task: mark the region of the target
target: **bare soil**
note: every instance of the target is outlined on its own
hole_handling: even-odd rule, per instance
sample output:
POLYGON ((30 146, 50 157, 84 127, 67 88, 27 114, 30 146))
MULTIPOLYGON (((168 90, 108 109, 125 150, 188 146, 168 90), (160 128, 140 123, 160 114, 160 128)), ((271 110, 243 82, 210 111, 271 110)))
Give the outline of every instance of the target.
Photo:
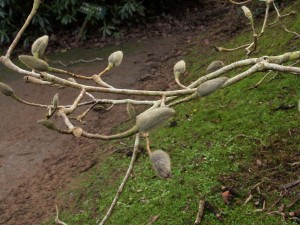
MULTIPOLYGON (((44 117, 46 112, 42 109, 25 106, 1 95, 0 100, 0 179, 0 224, 12 225, 21 224, 38 224, 48 217, 54 215, 55 211, 54 207, 57 193, 65 187, 76 175, 88 170, 105 158, 108 150, 100 147, 97 141, 57 134, 38 125, 36 121, 44 117)), ((133 52, 126 55, 121 66, 105 76, 104 80, 115 87, 124 88, 156 90, 165 90, 174 87, 172 69, 175 62, 185 54, 183 47, 192 42, 192 36, 201 33, 211 33, 212 37, 219 32, 223 34, 233 35, 241 24, 231 19, 221 23, 230 13, 234 13, 231 7, 226 7, 220 15, 212 17, 215 13, 210 9, 207 19, 202 11, 200 20, 195 14, 188 14, 187 18, 195 22, 191 24, 186 20, 182 22, 178 21, 173 25, 170 21, 159 23, 151 27, 154 31, 148 30, 145 36, 135 41, 140 45, 133 52), (160 36, 153 38, 153 32, 160 36)), ((31 102, 50 103, 55 93, 60 92, 60 103, 70 104, 79 93, 75 90, 59 90, 52 88, 25 84, 19 74, 12 74, 8 76, 1 74, 0 80, 11 85, 19 96, 31 102)), ((128 118, 124 107, 116 106, 110 111, 93 111, 87 118, 86 130, 95 133, 110 133, 112 128, 128 118)), ((106 59, 102 62, 73 66, 70 70, 87 75, 91 75, 97 73, 106 66, 106 59)), ((202 39, 193 45, 199 45, 199 53, 201 52, 200 48, 206 50, 211 49, 211 40, 202 39)), ((224 37, 218 33, 217 38, 221 39, 224 37)), ((98 95, 98 97, 106 97, 109 95, 98 95)), ((84 58, 84 53, 77 58, 84 58)))

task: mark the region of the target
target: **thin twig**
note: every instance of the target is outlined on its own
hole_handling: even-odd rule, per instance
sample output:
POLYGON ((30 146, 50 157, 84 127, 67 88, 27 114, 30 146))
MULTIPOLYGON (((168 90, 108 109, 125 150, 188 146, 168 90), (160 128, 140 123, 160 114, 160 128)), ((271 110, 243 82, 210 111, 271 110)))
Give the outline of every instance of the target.
POLYGON ((67 63, 63 63, 63 62, 59 60, 53 61, 50 62, 55 63, 56 63, 61 65, 65 67, 67 67, 75 64, 82 63, 89 63, 97 61, 103 61, 103 58, 98 58, 98 57, 90 60, 80 59, 75 61, 71 61, 67 63))
POLYGON ((108 219, 111 215, 118 200, 123 191, 126 184, 133 169, 137 154, 138 150, 139 143, 140 137, 140 133, 136 134, 136 135, 133 152, 130 164, 121 184, 119 187, 117 192, 110 207, 102 221, 98 224, 100 225, 104 225, 108 219))
POLYGON ((55 223, 59 225, 67 225, 67 224, 60 220, 59 219, 59 211, 57 203, 56 205, 55 203, 56 213, 55 223))
POLYGON ((226 146, 236 138, 241 137, 243 137, 255 140, 260 141, 263 146, 266 147, 266 146, 262 140, 262 139, 250 136, 243 134, 239 134, 237 135, 232 138, 225 144, 223 145, 226 146))
POLYGON ((273 71, 270 71, 264 75, 263 78, 260 79, 259 82, 257 82, 254 86, 249 88, 250 89, 254 89, 259 87, 261 83, 265 80, 268 75, 271 75, 269 74, 273 71))
POLYGON ((300 179, 299 179, 297 180, 296 180, 286 184, 280 186, 279 189, 284 189, 285 190, 293 187, 299 184, 300 184, 300 179))
POLYGON ((147 225, 151 225, 158 220, 159 216, 160 215, 157 215, 152 217, 147 225))
POLYGON ((195 222, 194 221, 194 225, 200 225, 200 224, 202 220, 205 207, 205 200, 201 199, 200 198, 199 204, 198 211, 195 222))
POLYGON ((294 31, 289 30, 284 26, 281 27, 287 32, 295 35, 295 38, 300 38, 300 34, 294 31))
POLYGON ((210 210, 210 211, 214 213, 214 214, 217 218, 219 221, 223 221, 223 218, 220 211, 214 206, 209 202, 207 201, 205 201, 205 207, 210 210))
POLYGON ((231 3, 237 5, 242 5, 250 2, 253 0, 247 0, 243 2, 236 2, 232 0, 227 0, 231 3))
POLYGON ((34 0, 34 2, 32 8, 32 9, 25 22, 22 27, 17 34, 15 38, 9 47, 9 48, 5 56, 5 57, 10 58, 12 52, 18 43, 22 35, 27 27, 30 23, 32 19, 35 15, 36 14, 38 9, 41 2, 40 0, 34 0))
POLYGON ((278 204, 281 200, 284 196, 285 198, 285 196, 287 193, 288 192, 283 192, 285 193, 281 194, 281 196, 277 199, 275 201, 269 208, 267 211, 268 212, 270 212, 272 208, 278 204))

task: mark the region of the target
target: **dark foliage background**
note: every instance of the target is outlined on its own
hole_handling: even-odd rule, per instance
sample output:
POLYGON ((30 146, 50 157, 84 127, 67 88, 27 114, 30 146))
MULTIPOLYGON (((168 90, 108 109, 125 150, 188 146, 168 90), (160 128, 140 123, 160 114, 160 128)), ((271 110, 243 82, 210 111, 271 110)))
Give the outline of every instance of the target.
MULTIPOLYGON (((164 0, 141 1, 139 0, 89 0, 84 1, 72 0, 44 0, 37 14, 34 18, 30 29, 25 34, 24 47, 26 47, 38 36, 45 34, 50 34, 63 35, 64 32, 75 36, 80 34, 82 39, 93 32, 93 34, 98 34, 103 37, 110 36, 118 37, 122 35, 118 29, 123 26, 130 26, 138 24, 143 24, 148 21, 157 18, 162 15, 178 9, 184 4, 191 2, 197 4, 202 1, 164 0)), ((32 6, 32 1, 24 0, 0 0, 0 45, 9 43, 18 30, 22 25, 26 18, 32 6)))

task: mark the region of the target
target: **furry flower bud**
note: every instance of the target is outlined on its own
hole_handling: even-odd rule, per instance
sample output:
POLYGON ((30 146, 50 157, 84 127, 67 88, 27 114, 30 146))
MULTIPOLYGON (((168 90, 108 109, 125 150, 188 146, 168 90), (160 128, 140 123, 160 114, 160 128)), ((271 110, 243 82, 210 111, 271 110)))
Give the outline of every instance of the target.
POLYGON ((253 17, 252 13, 248 7, 244 6, 242 6, 242 9, 246 17, 252 22, 253 21, 253 17))
POLYGON ((8 96, 12 96, 14 94, 14 90, 8 85, 4 83, 0 82, 0 91, 3 95, 8 96))
POLYGON ((226 77, 219 77, 221 78, 216 78, 205 82, 199 85, 197 89, 197 92, 198 96, 203 97, 211 94, 217 90, 222 87, 222 85, 229 79, 226 77))
POLYGON ((171 177, 171 161, 169 156, 165 151, 161 150, 154 150, 150 155, 150 160, 153 168, 156 172, 156 173, 159 177, 164 178, 166 179, 171 177))
POLYGON ((127 112, 130 120, 137 118, 136 117, 136 112, 132 104, 128 102, 127 105, 127 112))
POLYGON ((49 65, 44 61, 40 59, 36 58, 32 56, 26 55, 20 55, 19 58, 19 60, 29 68, 32 69, 39 71, 47 71, 49 69, 49 65))
POLYGON ((153 109, 144 112, 136 117, 136 125, 137 127, 140 132, 144 132, 146 133, 151 131, 162 126, 164 122, 165 122, 169 119, 175 115, 175 110, 171 108, 167 107, 161 107, 153 109))
POLYGON ((42 125, 47 128, 51 130, 58 131, 59 131, 59 130, 54 123, 54 122, 51 121, 46 119, 40 119, 42 120, 38 120, 37 123, 42 125))
POLYGON ((37 58, 43 57, 45 51, 47 47, 49 39, 49 36, 47 35, 45 35, 37 39, 36 40, 32 45, 31 50, 33 56, 37 58))
POLYGON ((178 62, 174 65, 173 72, 176 77, 177 76, 182 75, 186 70, 186 64, 184 60, 182 60, 178 62))
POLYGON ((121 51, 117 51, 113 53, 108 57, 109 68, 110 67, 116 67, 120 65, 122 61, 123 57, 123 52, 121 51))
POLYGON ((220 69, 226 65, 221 61, 212 61, 214 62, 210 63, 206 70, 207 73, 211 73, 218 70, 219 69, 220 69))
POLYGON ((58 99, 59 95, 60 94, 56 93, 53 98, 52 103, 54 108, 57 108, 59 104, 59 103, 58 99))

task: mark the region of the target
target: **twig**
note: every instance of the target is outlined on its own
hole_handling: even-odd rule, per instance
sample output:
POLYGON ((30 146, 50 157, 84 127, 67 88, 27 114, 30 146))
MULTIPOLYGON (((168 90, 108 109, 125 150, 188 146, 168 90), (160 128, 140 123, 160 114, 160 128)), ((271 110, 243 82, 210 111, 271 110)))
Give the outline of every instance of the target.
POLYGON ((59 214, 58 205, 56 204, 55 203, 56 213, 55 223, 59 225, 67 225, 67 224, 60 220, 59 219, 59 214))
POLYGON ((300 179, 297 180, 286 184, 280 186, 279 189, 284 189, 285 190, 293 187, 299 184, 300 184, 300 179))
POLYGON ((266 146, 262 140, 262 139, 250 136, 243 134, 239 134, 237 135, 232 138, 225 144, 223 145, 226 146, 236 138, 239 137, 243 137, 255 140, 260 141, 263 146, 266 147, 266 146))
POLYGON ((245 205, 253 199, 253 196, 251 190, 250 193, 247 199, 245 200, 244 205, 245 205))
POLYGON ((296 14, 296 12, 294 11, 290 11, 292 12, 282 15, 281 15, 274 1, 273 2, 273 7, 275 8, 277 15, 277 17, 274 22, 273 22, 269 25, 273 25, 279 21, 279 19, 285 17, 296 14))
POLYGON ((242 5, 250 2, 253 0, 247 0, 243 2, 236 2, 232 0, 227 0, 231 3, 237 5, 242 5))
POLYGON ((270 212, 273 207, 276 206, 287 193, 288 192, 285 192, 276 200, 275 201, 269 208, 267 211, 268 212, 270 212))
POLYGON ((79 63, 89 63, 97 61, 103 61, 103 58, 97 58, 99 57, 89 60, 81 59, 74 61, 68 62, 70 63, 64 63, 61 61, 60 60, 52 61, 51 62, 59 64, 65 67, 79 63))
POLYGON ((300 38, 300 34, 294 31, 289 30, 284 26, 281 27, 287 32, 295 35, 296 37, 294 38, 300 38))
POLYGON ((153 216, 150 220, 148 224, 147 222, 147 225, 151 225, 158 220, 159 216, 160 215, 155 215, 157 216, 153 216))
POLYGON ((260 82, 257 82, 254 86, 249 88, 250 89, 258 88, 260 85, 265 79, 272 71, 269 71, 269 72, 265 74, 261 80, 258 81, 260 82))
POLYGON ((248 198, 245 200, 244 205, 245 205, 253 199, 253 195, 252 192, 258 188, 264 181, 265 180, 261 181, 253 186, 250 190, 248 198))
POLYGON ((126 89, 108 88, 98 87, 83 85, 71 82, 62 78, 57 77, 48 73, 42 72, 41 75, 42 79, 48 81, 74 88, 79 89, 86 89, 86 91, 93 92, 100 92, 107 93, 122 94, 139 95, 158 96, 162 96, 164 93, 166 96, 187 95, 196 92, 196 88, 182 90, 168 91, 154 91, 136 90, 126 89))
POLYGON ((286 208, 288 209, 292 207, 300 200, 300 196, 297 196, 299 197, 295 197, 297 198, 295 199, 288 205, 287 206, 286 208))
POLYGON ((250 46, 252 44, 244 44, 246 45, 242 45, 234 48, 227 48, 215 46, 213 46, 216 51, 219 52, 231 52, 246 48, 250 46))
POLYGON ((293 167, 294 166, 300 165, 300 162, 296 162, 292 163, 288 163, 293 167))
POLYGON ((10 58, 12 52, 18 43, 23 33, 27 27, 30 23, 32 19, 35 15, 36 14, 40 4, 41 3, 40 0, 34 0, 34 2, 32 8, 32 9, 25 22, 22 27, 17 34, 15 38, 9 47, 9 48, 5 56, 5 57, 10 58))
POLYGON ((263 25, 261 31, 259 35, 259 37, 263 35, 267 22, 269 13, 270 6, 270 2, 269 4, 267 0, 266 2, 266 8, 264 20, 263 25))
POLYGON ((200 225, 200 224, 202 220, 205 207, 205 200, 201 199, 199 202, 198 212, 196 218, 195 223, 194 221, 194 225, 200 225))
POLYGON ((146 134, 145 138, 146 136, 146 149, 149 156, 151 155, 151 150, 150 145, 149 134, 146 134))
POLYGON ((87 80, 91 80, 94 78, 90 77, 81 75, 75 74, 71 72, 64 70, 56 68, 50 67, 49 67, 48 71, 55 73, 63 74, 68 75, 75 78, 87 80))
POLYGON ((86 91, 85 89, 82 89, 80 93, 76 99, 75 99, 73 103, 69 108, 65 108, 64 112, 68 115, 69 115, 75 110, 82 99, 86 91))
POLYGON ((139 143, 140 137, 140 133, 136 134, 136 135, 133 152, 130 164, 121 184, 118 189, 118 190, 110 207, 102 221, 98 224, 100 225, 104 225, 108 219, 111 215, 118 200, 123 191, 126 184, 131 173, 133 169, 137 154, 138 150, 139 143))
POLYGON ((223 219, 221 215, 221 211, 220 213, 219 210, 213 206, 210 202, 206 201, 205 202, 205 207, 210 210, 210 211, 214 213, 214 214, 217 218, 219 221, 223 221, 223 219))

